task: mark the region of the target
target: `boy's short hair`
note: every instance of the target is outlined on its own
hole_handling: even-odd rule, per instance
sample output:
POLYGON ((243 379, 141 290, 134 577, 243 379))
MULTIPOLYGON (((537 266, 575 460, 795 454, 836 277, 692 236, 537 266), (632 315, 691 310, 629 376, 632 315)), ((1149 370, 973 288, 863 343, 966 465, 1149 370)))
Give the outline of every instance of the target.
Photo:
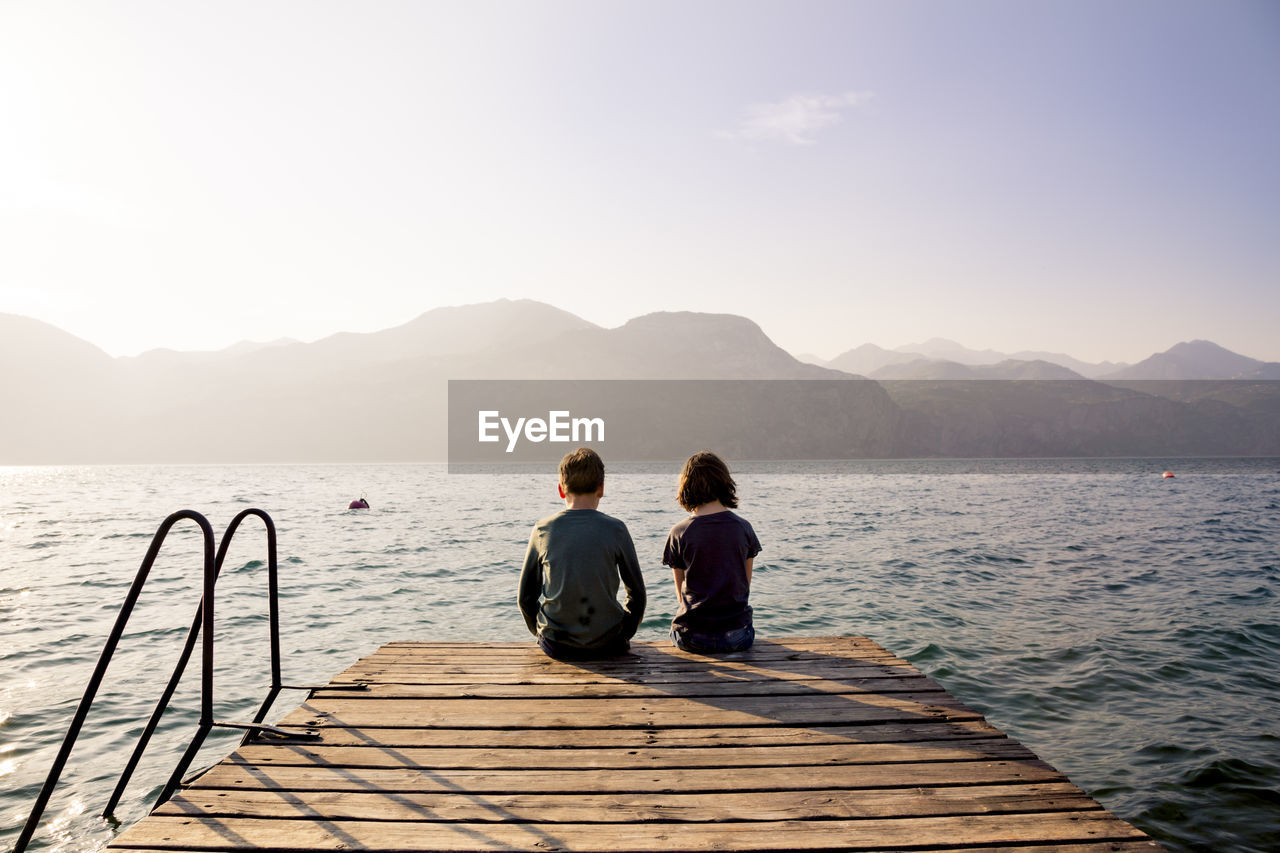
POLYGON ((565 492, 580 495, 589 495, 594 493, 603 485, 605 468, 602 458, 591 448, 582 447, 564 456, 559 465, 559 480, 565 492))
POLYGON ((684 509, 691 511, 701 505, 717 500, 724 506, 731 509, 737 507, 736 485, 725 462, 711 451, 701 451, 692 455, 686 462, 680 476, 677 491, 677 500, 684 509))

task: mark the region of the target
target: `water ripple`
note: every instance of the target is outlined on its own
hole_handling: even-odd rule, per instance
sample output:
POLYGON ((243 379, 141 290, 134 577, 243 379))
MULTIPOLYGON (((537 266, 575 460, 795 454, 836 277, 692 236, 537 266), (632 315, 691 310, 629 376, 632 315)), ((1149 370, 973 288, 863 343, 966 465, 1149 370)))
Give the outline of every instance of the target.
MULTIPOLYGON (((758 634, 866 634, 912 662, 1172 850, 1276 850, 1280 756, 1280 622, 1274 608, 1280 580, 1274 545, 1280 538, 1276 460, 1181 460, 1177 488, 1154 487, 1148 460, 932 460, 915 462, 755 463, 740 471, 741 510, 762 538, 752 593, 758 634)), ((157 522, 184 505, 203 510, 219 531, 244 505, 263 506, 278 524, 286 681, 322 681, 384 642, 399 639, 529 640, 512 598, 530 523, 558 509, 542 477, 448 476, 442 466, 329 466, 58 468, 0 478, 19 499, 0 501, 0 530, 8 560, 0 599, 0 757, 14 763, 4 782, 14 803, 28 802, 42 778, 157 522), (345 503, 364 489, 376 510, 348 511, 345 503)), ((59 850, 97 850, 114 830, 91 815, 115 782, 106 759, 127 746, 172 666, 199 599, 199 538, 185 528, 167 545, 50 814, 61 822, 59 850)), ((265 556, 260 535, 235 544, 218 595, 218 705, 234 717, 257 705, 264 687, 265 556)), ((639 639, 663 640, 673 609, 670 573, 659 564, 666 531, 681 515, 672 498, 674 469, 619 465, 603 510, 628 521, 651 591, 639 639)), ((141 815, 190 733, 199 698, 186 682, 120 814, 127 822, 141 815)), ((13 837, 25 813, 13 807, 0 815, 0 844, 13 837)), ((219 741, 200 754, 212 762, 231 748, 219 741)))

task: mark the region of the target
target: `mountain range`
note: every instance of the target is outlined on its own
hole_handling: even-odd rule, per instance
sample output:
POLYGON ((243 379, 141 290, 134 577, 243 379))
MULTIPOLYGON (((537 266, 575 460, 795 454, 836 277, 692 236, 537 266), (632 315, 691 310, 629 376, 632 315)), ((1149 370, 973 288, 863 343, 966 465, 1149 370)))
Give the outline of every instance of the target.
POLYGON ((1201 340, 1179 343, 1134 365, 1107 362, 1089 363, 1061 353, 1022 351, 1010 354, 989 350, 973 350, 951 340, 935 338, 923 343, 907 345, 890 350, 868 343, 849 350, 829 361, 808 357, 814 363, 875 379, 1089 379, 1116 380, 1177 379, 1247 379, 1270 380, 1280 379, 1280 363, 1261 361, 1237 354, 1209 341, 1201 340))
MULTIPOLYGON (((1088 365, 1058 354, 976 351, 935 339, 905 353, 863 345, 819 366, 799 360, 773 343, 752 320, 734 315, 664 312, 645 315, 609 330, 542 302, 504 301, 434 309, 403 325, 368 334, 341 333, 310 343, 285 340, 208 352, 157 351, 115 359, 83 340, 32 318, 0 314, 0 390, 10 415, 0 421, 0 464, 128 462, 255 462, 443 460, 445 453, 449 379, 659 379, 854 380, 871 377, 833 395, 798 397, 768 420, 772 433, 740 423, 743 452, 801 457, 819 447, 825 456, 1280 454, 1275 387, 1259 380, 1280 378, 1280 364, 1253 360, 1202 340, 1180 344, 1134 365, 1088 365), (1023 380, 992 383, 947 383, 952 378, 1023 380), (830 426, 837 421, 852 440, 834 439, 830 426), (1191 384, 1181 380, 1256 380, 1191 384), (1163 380, 1156 392, 1142 380, 1163 380)), ((672 452, 655 444, 654 454, 672 452)))

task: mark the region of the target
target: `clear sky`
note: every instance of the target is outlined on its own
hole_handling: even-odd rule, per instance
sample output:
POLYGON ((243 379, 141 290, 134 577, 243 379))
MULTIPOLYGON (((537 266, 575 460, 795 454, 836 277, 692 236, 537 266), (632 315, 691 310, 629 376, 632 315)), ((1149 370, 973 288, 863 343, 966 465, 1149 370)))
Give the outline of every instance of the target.
POLYGON ((1280 359, 1280 3, 1269 0, 1026 0, 786 2, 480 2, 90 2, 0 0, 0 311, 38 317, 120 356, 158 347, 212 350, 235 342, 385 329, 434 307, 510 297, 544 300, 607 327, 658 309, 728 312, 750 316, 785 349, 828 357, 867 341, 891 347, 942 335, 976 348, 1055 350, 1090 360, 1137 360, 1182 340, 1205 337, 1253 358, 1280 359))

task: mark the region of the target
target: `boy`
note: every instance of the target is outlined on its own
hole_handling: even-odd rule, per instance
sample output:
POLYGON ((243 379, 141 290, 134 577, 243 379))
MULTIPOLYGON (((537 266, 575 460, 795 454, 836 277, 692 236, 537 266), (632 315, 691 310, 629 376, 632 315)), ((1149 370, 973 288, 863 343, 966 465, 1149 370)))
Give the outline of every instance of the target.
POLYGON ((646 603, 646 591, 635 548, 624 523, 597 510, 604 493, 604 465, 598 454, 590 448, 581 448, 563 457, 559 467, 559 496, 565 500, 565 509, 536 523, 532 531, 519 585, 518 604, 528 627, 547 656, 563 659, 593 659, 625 654, 642 618, 646 603), (620 580, 626 591, 626 606, 619 605, 616 596, 620 580))

